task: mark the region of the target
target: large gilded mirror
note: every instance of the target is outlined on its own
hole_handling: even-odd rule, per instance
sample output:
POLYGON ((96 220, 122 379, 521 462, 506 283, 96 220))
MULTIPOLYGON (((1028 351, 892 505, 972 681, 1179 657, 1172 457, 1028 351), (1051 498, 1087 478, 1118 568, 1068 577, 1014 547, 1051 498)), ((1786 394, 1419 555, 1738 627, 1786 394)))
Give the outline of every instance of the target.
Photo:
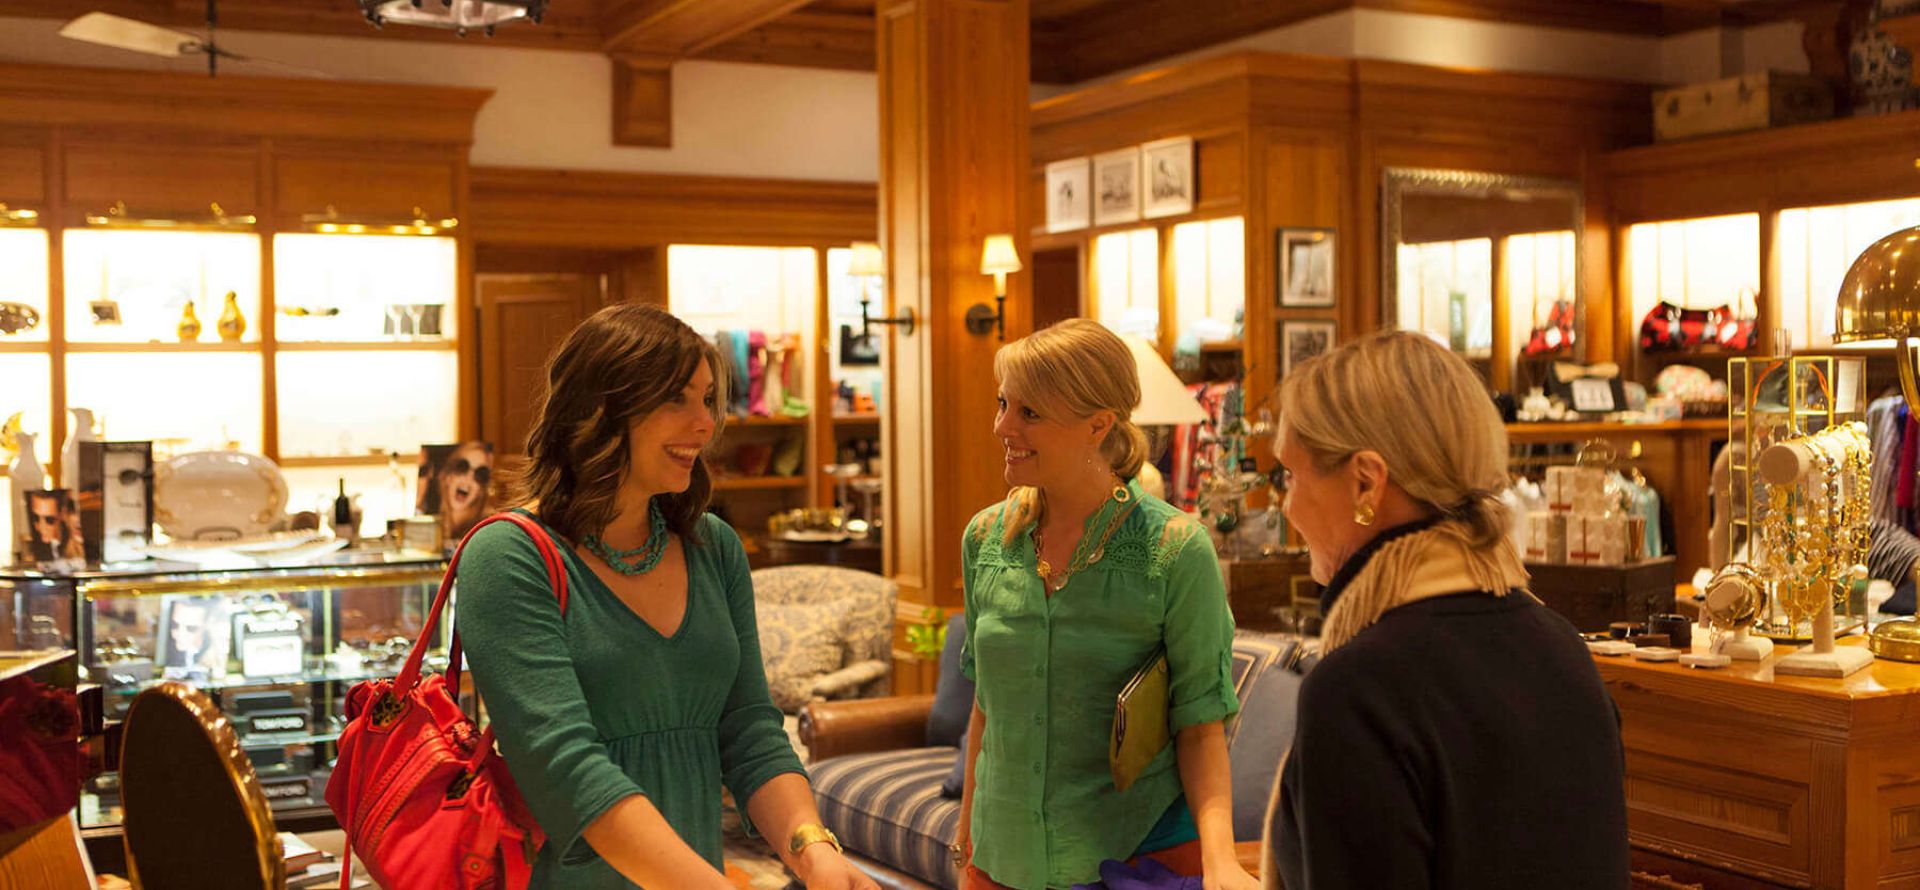
POLYGON ((1507 387, 1516 356, 1530 355, 1578 358, 1583 355, 1584 304, 1580 292, 1578 233, 1583 210, 1580 184, 1571 181, 1455 170, 1389 168, 1382 184, 1382 271, 1383 319, 1397 328, 1425 332, 1475 364, 1494 384, 1507 387))

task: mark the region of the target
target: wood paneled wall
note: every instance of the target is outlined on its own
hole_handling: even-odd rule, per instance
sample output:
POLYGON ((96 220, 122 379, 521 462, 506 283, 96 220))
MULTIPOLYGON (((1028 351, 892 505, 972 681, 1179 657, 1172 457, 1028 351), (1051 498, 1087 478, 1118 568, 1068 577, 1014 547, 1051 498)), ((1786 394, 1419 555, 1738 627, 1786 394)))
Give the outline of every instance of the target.
MULTIPOLYGON (((1616 252, 1624 249, 1625 228, 1636 223, 1755 212, 1761 216, 1758 331, 1773 330, 1779 317, 1779 293, 1771 271, 1775 268, 1773 219, 1779 211, 1792 208, 1920 197, 1920 111, 1910 111, 1623 149, 1604 156, 1605 191, 1616 252)), ((1639 324, 1624 296, 1615 304, 1612 322, 1621 333, 1609 357, 1631 368, 1635 345, 1632 337, 1639 324)), ((1756 345, 1764 350, 1770 340, 1763 334, 1756 345)))
POLYGON ((1035 234, 1036 247, 1083 246, 1104 231, 1233 215, 1245 217, 1247 306, 1244 344, 1250 404, 1264 398, 1279 371, 1275 323, 1284 319, 1337 317, 1343 339, 1381 325, 1379 184, 1392 167, 1443 168, 1573 179, 1585 186, 1587 227, 1582 240, 1589 354, 1611 355, 1614 338, 1609 233, 1600 159, 1606 151, 1646 141, 1650 125, 1646 87, 1557 77, 1491 73, 1362 60, 1238 52, 1036 102, 1030 194, 1043 207, 1045 164, 1179 134, 1196 139, 1196 207, 1190 215, 1061 234, 1035 234), (1280 309, 1277 298, 1275 232, 1283 227, 1323 227, 1337 230, 1335 310, 1280 309))

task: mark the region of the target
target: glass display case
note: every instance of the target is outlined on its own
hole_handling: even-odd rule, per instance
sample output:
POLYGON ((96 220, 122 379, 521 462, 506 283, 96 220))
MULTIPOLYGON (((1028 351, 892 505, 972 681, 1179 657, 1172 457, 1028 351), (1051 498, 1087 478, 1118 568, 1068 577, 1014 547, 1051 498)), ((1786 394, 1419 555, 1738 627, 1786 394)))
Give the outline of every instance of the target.
MULTIPOLYGON (((325 810, 324 788, 344 720, 342 703, 353 682, 396 674, 424 623, 446 565, 444 556, 410 551, 349 550, 295 562, 212 569, 188 563, 157 561, 135 567, 58 572, 23 568, 0 569, 0 647, 23 652, 70 648, 80 652, 79 682, 101 686, 106 719, 119 720, 139 691, 162 680, 179 680, 206 691, 228 715, 261 780, 267 799, 281 817, 325 810)), ((106 773, 87 780, 80 799, 81 828, 107 828, 120 822, 117 775, 106 773)), ((451 622, 443 622, 428 664, 442 668, 451 622)))

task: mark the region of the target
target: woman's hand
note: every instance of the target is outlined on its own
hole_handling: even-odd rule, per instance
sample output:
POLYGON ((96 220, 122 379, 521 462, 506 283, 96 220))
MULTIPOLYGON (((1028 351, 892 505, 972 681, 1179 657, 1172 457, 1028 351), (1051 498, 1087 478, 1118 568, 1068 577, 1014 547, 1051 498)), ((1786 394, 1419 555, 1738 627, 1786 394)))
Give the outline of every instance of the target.
POLYGON ((879 890, 878 885, 863 872, 854 866, 837 850, 827 843, 814 843, 805 848, 799 856, 798 868, 807 890, 879 890))
POLYGON ((1208 869, 1203 878, 1203 887, 1207 890, 1261 890, 1261 882, 1243 868, 1237 862, 1228 866, 1216 869, 1208 869))

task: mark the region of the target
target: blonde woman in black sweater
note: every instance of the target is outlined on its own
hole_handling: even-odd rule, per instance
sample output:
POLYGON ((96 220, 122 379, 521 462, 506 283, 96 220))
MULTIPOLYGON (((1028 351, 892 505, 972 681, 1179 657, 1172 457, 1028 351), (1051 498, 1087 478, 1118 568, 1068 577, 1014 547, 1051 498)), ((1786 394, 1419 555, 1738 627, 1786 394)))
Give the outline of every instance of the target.
POLYGON ((1527 574, 1506 535, 1507 513, 1496 497, 1505 482, 1506 434, 1478 377, 1466 362, 1420 334, 1386 331, 1351 343, 1293 369, 1280 387, 1281 424, 1275 453, 1289 476, 1284 512, 1309 545, 1313 578, 1325 585, 1323 657, 1302 685, 1294 743, 1277 780, 1266 839, 1268 885, 1295 890, 1466 888, 1621 889, 1629 880, 1622 759, 1617 713, 1573 627, 1527 593, 1527 574))

